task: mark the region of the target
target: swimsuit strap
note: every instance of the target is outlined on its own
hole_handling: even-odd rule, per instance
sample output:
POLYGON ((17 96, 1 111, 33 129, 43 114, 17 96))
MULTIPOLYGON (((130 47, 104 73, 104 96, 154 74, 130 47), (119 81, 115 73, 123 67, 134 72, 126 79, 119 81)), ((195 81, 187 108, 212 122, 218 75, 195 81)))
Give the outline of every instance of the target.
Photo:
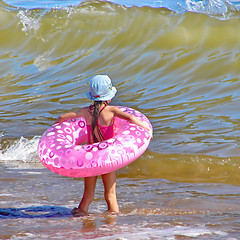
POLYGON ((97 121, 98 126, 100 124, 98 123, 100 114, 107 105, 105 103, 104 105, 99 112, 98 118, 97 121))

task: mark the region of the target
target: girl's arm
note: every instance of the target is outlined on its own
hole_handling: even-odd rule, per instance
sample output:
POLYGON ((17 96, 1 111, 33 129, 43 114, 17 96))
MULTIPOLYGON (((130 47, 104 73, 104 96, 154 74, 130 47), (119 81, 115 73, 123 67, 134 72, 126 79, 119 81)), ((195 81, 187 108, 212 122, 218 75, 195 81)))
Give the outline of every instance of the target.
POLYGON ((75 112, 71 112, 60 115, 55 123, 61 123, 65 121, 70 119, 77 118, 84 115, 84 109, 86 108, 83 108, 75 112))
POLYGON ((142 127, 146 129, 149 133, 151 137, 151 139, 153 138, 152 133, 152 131, 150 127, 144 122, 140 120, 134 116, 124 112, 118 108, 117 107, 113 107, 114 114, 115 116, 126 120, 132 123, 142 127))
POLYGON ((76 116, 78 115, 74 112, 68 112, 70 113, 66 113, 59 116, 56 122, 57 123, 61 123, 65 121, 70 119, 78 117, 76 116))

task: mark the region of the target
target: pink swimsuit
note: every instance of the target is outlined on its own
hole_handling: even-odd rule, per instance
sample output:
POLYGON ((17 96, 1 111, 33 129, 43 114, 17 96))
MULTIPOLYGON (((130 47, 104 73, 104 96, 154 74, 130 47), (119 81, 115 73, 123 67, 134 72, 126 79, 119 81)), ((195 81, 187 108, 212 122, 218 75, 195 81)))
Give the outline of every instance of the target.
MULTIPOLYGON (((114 135, 114 124, 113 124, 109 126, 101 126, 99 123, 99 117, 97 121, 97 126, 101 132, 104 139, 105 140, 112 138, 114 135)), ((92 135, 91 125, 87 125, 87 129, 88 143, 92 142, 91 141, 91 133, 92 135)), ((104 108, 105 107, 103 107, 100 111, 99 116, 101 112, 104 108)))

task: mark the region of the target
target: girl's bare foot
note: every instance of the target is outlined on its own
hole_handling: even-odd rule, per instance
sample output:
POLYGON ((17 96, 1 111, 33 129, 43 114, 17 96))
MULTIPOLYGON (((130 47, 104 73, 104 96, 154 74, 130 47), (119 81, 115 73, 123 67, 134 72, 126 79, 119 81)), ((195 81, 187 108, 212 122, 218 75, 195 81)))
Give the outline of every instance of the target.
POLYGON ((78 217, 86 216, 89 214, 87 212, 79 208, 73 208, 71 212, 72 212, 73 216, 78 217))

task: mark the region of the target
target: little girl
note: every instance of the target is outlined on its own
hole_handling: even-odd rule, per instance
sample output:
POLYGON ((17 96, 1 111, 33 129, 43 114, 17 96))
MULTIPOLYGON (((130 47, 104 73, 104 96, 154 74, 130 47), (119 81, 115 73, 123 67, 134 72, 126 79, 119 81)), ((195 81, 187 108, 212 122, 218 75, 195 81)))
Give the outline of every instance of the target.
MULTIPOLYGON (((91 79, 90 84, 90 90, 87 94, 88 98, 94 101, 93 105, 86 107, 82 108, 75 112, 70 112, 62 115, 58 118, 57 122, 61 123, 66 120, 83 116, 85 119, 87 124, 88 144, 94 143, 112 138, 114 134, 114 118, 116 117, 121 118, 145 128, 152 135, 151 129, 143 122, 137 118, 122 111, 118 107, 108 105, 117 92, 116 88, 112 86, 111 79, 106 75, 97 75, 91 79)), ((91 177, 84 177, 84 193, 81 201, 78 207, 72 210, 73 215, 78 216, 82 216, 87 214, 90 205, 94 197, 97 176, 91 177)), ((101 175, 105 191, 104 195, 107 203, 109 212, 119 212, 116 194, 116 171, 101 175)))

